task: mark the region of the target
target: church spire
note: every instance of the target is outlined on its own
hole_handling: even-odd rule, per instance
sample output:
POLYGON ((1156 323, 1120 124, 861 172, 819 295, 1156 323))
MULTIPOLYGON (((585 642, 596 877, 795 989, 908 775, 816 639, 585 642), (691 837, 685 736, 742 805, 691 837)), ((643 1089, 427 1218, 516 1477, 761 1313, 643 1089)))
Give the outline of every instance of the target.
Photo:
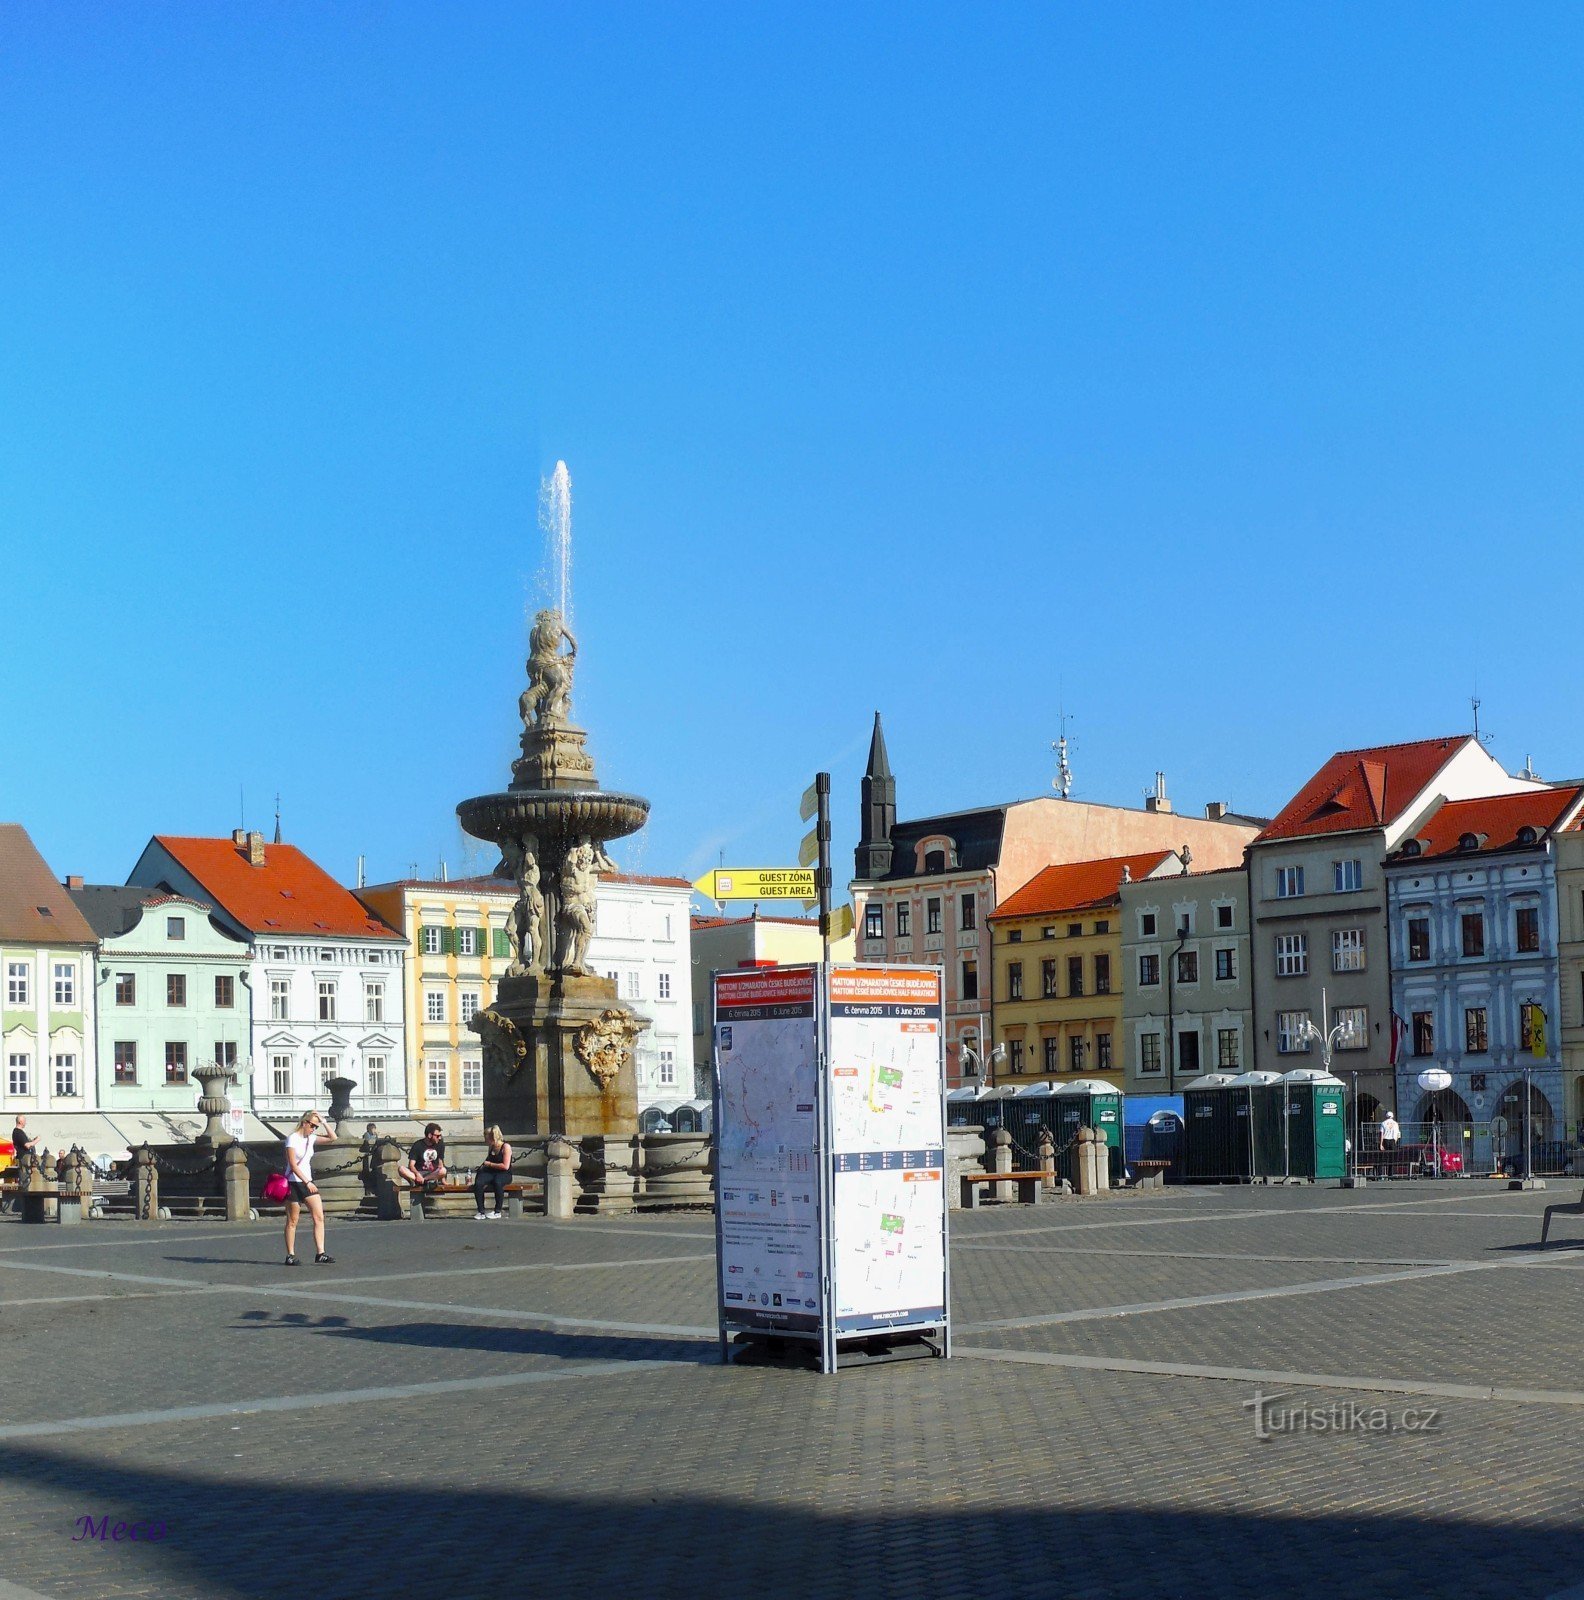
POLYGON ((895 781, 889 763, 879 711, 876 711, 867 767, 861 786, 862 813, 860 842, 855 852, 856 875, 861 881, 883 878, 890 872, 893 854, 892 834, 896 823, 895 781))

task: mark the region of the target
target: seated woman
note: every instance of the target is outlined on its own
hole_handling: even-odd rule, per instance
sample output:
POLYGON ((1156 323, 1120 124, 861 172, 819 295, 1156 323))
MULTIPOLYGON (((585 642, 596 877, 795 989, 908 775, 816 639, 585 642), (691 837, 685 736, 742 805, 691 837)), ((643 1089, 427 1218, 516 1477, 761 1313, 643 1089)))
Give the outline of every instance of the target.
POLYGON ((504 1139, 499 1126, 492 1125, 485 1130, 488 1149, 483 1162, 475 1175, 474 1186, 477 1220, 498 1220, 502 1217, 505 1191, 511 1175, 513 1155, 511 1146, 504 1139), (493 1190, 493 1209, 485 1211, 485 1193, 493 1190))

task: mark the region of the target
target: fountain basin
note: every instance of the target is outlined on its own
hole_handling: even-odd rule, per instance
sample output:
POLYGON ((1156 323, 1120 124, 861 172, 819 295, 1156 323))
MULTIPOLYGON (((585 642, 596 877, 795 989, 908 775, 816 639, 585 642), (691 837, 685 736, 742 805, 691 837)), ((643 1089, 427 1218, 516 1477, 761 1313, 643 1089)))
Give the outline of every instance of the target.
POLYGON ((647 820, 649 802, 641 797, 597 790, 521 789, 480 796, 463 801, 456 808, 462 826, 471 836, 496 843, 530 834, 543 838, 585 836, 594 841, 612 840, 637 832, 647 820))

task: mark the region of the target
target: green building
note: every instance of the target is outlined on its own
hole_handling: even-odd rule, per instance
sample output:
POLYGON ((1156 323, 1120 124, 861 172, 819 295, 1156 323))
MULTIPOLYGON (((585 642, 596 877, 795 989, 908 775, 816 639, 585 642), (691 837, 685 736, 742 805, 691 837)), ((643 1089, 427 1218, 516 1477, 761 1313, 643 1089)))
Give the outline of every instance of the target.
POLYGON ((231 1067, 238 1081, 226 1091, 234 1107, 251 1105, 248 1053, 252 1020, 248 944, 222 927, 207 902, 140 885, 72 886, 71 898, 100 939, 97 967, 98 1101, 104 1111, 194 1112, 199 1089, 191 1074, 211 1060, 231 1067))

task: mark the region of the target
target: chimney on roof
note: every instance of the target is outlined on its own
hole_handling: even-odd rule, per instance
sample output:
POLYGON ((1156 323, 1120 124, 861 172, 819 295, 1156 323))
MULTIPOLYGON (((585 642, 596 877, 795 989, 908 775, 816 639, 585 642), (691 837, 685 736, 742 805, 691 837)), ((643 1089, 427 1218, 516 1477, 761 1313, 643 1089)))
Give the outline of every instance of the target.
POLYGON ((84 885, 84 878, 79 875, 68 875, 65 881, 65 887, 70 891, 79 891, 83 889, 84 885))
POLYGON ((1219 821, 1224 820, 1229 809, 1227 803, 1218 801, 1213 801, 1206 804, 1205 815, 1207 820, 1219 821))
POLYGON ((254 830, 247 833, 246 838, 247 856, 250 867, 261 868, 265 865, 265 848, 264 837, 261 831, 254 830))
POLYGON ((1165 777, 1163 771, 1156 771, 1153 792, 1146 792, 1145 805, 1146 812, 1151 813, 1167 814, 1172 812, 1173 807, 1167 796, 1165 777))
POLYGON ((233 830, 231 836, 233 845, 240 850, 246 848, 247 838, 247 833, 245 829, 239 828, 233 830))

